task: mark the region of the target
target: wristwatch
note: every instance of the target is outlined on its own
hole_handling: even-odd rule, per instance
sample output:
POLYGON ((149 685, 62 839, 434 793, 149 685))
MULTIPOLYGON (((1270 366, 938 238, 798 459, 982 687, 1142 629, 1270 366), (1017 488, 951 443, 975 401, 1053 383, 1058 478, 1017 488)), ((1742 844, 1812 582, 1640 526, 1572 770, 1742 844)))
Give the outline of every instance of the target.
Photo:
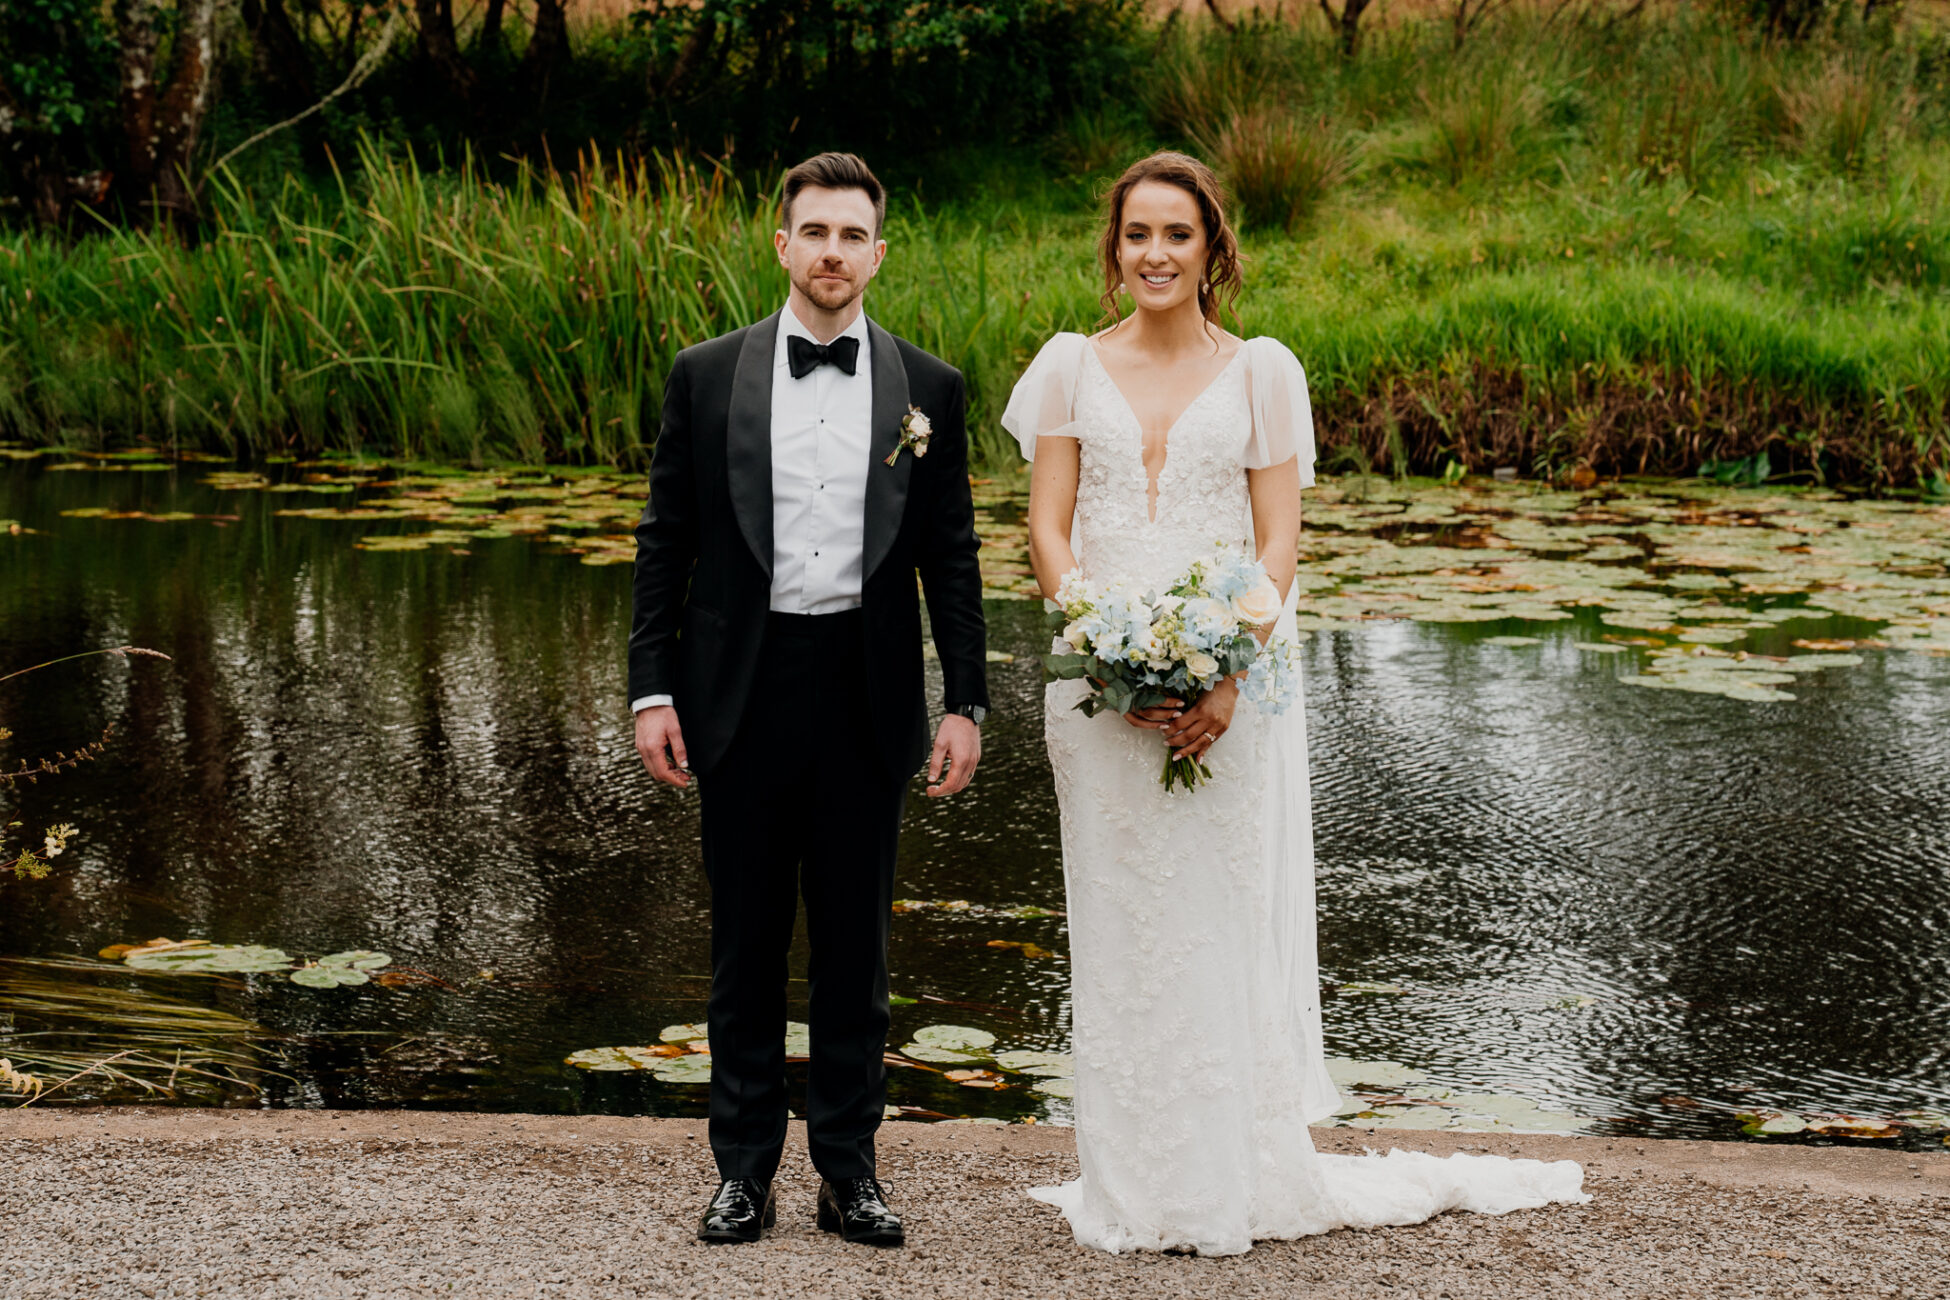
POLYGON ((972 704, 961 704, 948 709, 948 713, 968 718, 979 727, 983 723, 988 711, 984 706, 972 704))

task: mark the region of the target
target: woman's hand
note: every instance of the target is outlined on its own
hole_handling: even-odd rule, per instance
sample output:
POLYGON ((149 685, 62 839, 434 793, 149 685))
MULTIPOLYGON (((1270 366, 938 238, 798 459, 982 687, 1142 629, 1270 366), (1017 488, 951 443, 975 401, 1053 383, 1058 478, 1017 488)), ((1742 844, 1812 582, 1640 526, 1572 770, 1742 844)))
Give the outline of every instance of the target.
MULTIPOLYGON (((1130 725, 1142 729, 1167 730, 1181 715, 1183 701, 1172 697, 1159 706, 1129 712, 1122 716, 1130 725)), ((1103 683, 1096 683, 1101 688, 1103 683)))
POLYGON ((1191 709, 1174 715, 1172 721, 1163 728, 1174 758, 1202 759, 1215 741, 1229 729, 1238 702, 1239 688, 1235 680, 1226 678, 1202 695, 1191 709))

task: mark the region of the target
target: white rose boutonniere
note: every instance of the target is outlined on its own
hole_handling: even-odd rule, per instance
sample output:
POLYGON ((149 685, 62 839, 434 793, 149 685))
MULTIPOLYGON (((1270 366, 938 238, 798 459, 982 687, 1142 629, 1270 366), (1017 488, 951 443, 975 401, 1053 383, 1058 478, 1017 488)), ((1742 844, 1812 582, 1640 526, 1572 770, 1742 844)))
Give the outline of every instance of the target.
POLYGON ((916 458, 924 457, 927 452, 932 430, 928 417, 918 408, 910 405, 907 414, 902 418, 900 438, 894 450, 885 458, 884 463, 890 467, 895 464, 902 450, 910 450, 916 458))

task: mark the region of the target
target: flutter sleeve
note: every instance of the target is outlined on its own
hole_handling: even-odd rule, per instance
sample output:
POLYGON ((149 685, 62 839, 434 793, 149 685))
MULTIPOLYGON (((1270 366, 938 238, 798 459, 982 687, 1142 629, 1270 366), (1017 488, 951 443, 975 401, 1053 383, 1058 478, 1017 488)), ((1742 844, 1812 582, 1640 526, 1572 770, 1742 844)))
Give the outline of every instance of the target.
POLYGON ((1240 458, 1246 469, 1264 469, 1297 457, 1302 487, 1314 485, 1315 443, 1309 395, 1303 367, 1290 350, 1275 338, 1259 337, 1247 342, 1252 415, 1252 428, 1240 458))
POLYGON ((1016 385, 1001 419, 1004 429, 1016 437, 1025 460, 1033 461, 1037 438, 1045 436, 1078 437, 1074 427, 1074 405, 1078 376, 1087 339, 1079 333, 1058 333, 1044 345, 1016 385))

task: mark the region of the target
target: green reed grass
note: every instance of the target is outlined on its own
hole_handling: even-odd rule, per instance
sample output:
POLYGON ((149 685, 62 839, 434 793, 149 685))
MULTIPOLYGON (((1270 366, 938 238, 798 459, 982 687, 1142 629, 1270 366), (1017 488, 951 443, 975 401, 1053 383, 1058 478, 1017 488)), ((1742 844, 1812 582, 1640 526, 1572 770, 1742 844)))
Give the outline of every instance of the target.
POLYGON ((0 968, 0 1054, 47 1086, 34 1099, 95 1100, 105 1095, 190 1096, 206 1101, 256 1093, 269 1070, 262 1044, 268 1036, 255 1022, 218 1009, 184 1002, 141 988, 95 982, 105 975, 104 963, 72 959, 4 958, 0 968))
MULTIPOLYGON (((1308 365, 1324 448, 1356 447, 1376 465, 1437 471, 1450 461, 1673 472, 1769 446, 1796 472, 1908 485, 1950 465, 1950 235, 1937 215, 1950 199, 1946 112, 1926 41, 1846 32, 1794 47, 1765 43, 1690 9, 1628 25, 1557 22, 1519 8, 1453 52, 1443 31, 1406 24, 1379 30, 1350 64, 1313 25, 1258 25, 1236 36, 1201 27, 1162 39, 1134 100, 1081 114, 1044 147, 966 160, 983 189, 938 206, 898 197, 889 218, 890 258, 868 301, 875 317, 968 373, 975 458, 982 473, 1010 473, 1019 461, 996 419, 1014 378, 1048 334, 1098 322, 1093 195, 1128 159, 1151 147, 1207 144, 1246 198, 1248 272, 1241 328, 1282 337, 1308 365)), ((212 227, 198 248, 119 230, 68 244, 18 234, 0 238, 0 431, 38 441, 102 444, 139 438, 248 453, 333 448, 438 460, 641 464, 654 437, 663 378, 678 348, 764 316, 784 295, 769 243, 776 197, 695 158, 583 159, 571 175, 532 172, 494 184, 467 162, 441 172, 369 149, 323 193, 293 181, 261 189, 218 178, 212 227)))

